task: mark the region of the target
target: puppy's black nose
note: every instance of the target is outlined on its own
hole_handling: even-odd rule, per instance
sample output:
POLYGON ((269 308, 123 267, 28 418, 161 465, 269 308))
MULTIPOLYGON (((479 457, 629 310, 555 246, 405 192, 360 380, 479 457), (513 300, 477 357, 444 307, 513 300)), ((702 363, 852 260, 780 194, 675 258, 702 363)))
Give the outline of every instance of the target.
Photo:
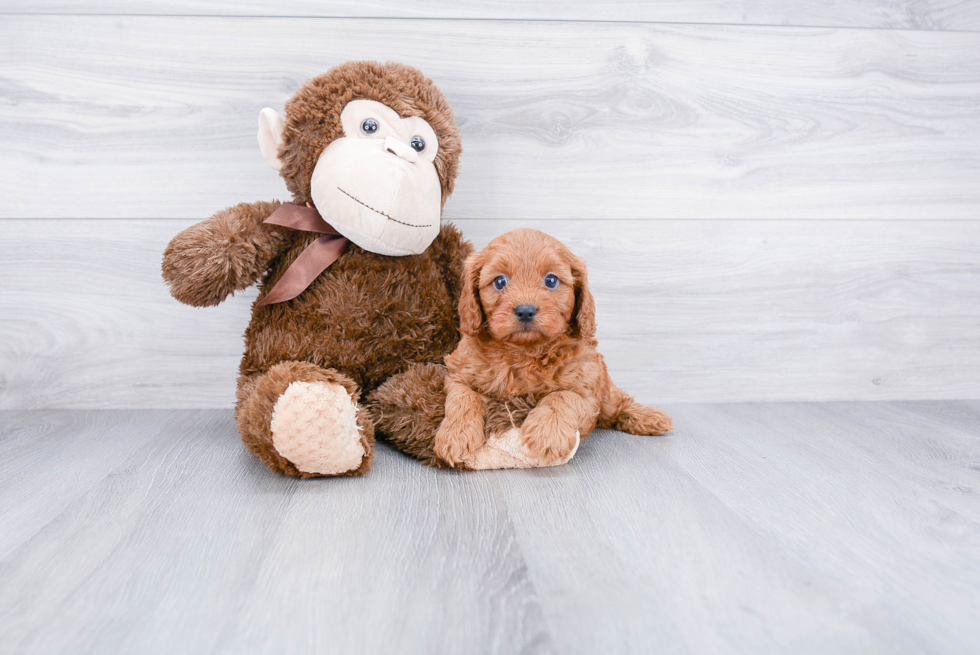
POLYGON ((526 324, 532 321, 536 315, 538 310, 536 306, 529 304, 522 304, 515 307, 514 312, 517 317, 521 322, 526 324))

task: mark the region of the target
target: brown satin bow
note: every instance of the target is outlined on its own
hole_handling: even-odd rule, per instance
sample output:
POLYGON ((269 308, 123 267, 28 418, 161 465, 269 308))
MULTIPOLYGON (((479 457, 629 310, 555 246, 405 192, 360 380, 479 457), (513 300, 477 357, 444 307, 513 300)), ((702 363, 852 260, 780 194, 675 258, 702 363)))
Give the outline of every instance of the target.
POLYGON ((304 249, 269 292, 257 305, 261 306, 282 302, 294 298, 307 288, 320 274, 343 254, 349 242, 324 220, 313 206, 302 206, 289 203, 285 203, 275 210, 263 223, 282 226, 304 231, 323 234, 304 249))

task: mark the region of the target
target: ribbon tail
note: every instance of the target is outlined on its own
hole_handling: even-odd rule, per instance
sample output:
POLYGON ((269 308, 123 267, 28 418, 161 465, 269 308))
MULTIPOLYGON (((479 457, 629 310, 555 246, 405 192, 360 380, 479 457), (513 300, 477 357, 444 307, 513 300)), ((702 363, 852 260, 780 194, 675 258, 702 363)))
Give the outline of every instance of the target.
POLYGON ((289 300, 299 295, 327 268, 343 254, 349 242, 346 238, 338 238, 332 235, 326 235, 318 238, 307 247, 287 269, 284 274, 264 298, 258 302, 256 306, 263 306, 289 300))

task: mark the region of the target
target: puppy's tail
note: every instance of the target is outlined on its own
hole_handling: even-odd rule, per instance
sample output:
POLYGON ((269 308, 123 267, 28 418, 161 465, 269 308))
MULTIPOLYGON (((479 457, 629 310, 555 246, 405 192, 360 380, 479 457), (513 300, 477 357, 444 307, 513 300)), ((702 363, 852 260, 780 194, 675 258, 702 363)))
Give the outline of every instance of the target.
POLYGON ((658 436, 673 429, 672 419, 664 412, 656 408, 640 404, 610 381, 610 414, 607 420, 602 420, 599 427, 606 427, 636 435, 649 435, 658 436))

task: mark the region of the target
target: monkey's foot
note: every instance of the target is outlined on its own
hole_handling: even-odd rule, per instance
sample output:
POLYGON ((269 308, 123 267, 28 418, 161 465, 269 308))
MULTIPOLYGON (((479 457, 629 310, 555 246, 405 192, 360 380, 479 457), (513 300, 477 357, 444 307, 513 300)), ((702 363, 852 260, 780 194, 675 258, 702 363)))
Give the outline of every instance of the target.
POLYGON ((291 382, 274 405, 270 426, 275 449, 301 472, 325 475, 337 475, 359 468, 366 453, 357 423, 357 407, 346 389, 340 384, 328 382, 291 382))
POLYGON ((529 453, 522 436, 519 428, 513 428, 504 432, 491 435, 480 449, 471 454, 464 462, 470 469, 477 470, 518 468, 522 469, 555 466, 567 463, 574 456, 581 441, 579 432, 576 432, 576 439, 575 446, 568 455, 560 460, 545 463, 545 459, 532 457, 529 453))

